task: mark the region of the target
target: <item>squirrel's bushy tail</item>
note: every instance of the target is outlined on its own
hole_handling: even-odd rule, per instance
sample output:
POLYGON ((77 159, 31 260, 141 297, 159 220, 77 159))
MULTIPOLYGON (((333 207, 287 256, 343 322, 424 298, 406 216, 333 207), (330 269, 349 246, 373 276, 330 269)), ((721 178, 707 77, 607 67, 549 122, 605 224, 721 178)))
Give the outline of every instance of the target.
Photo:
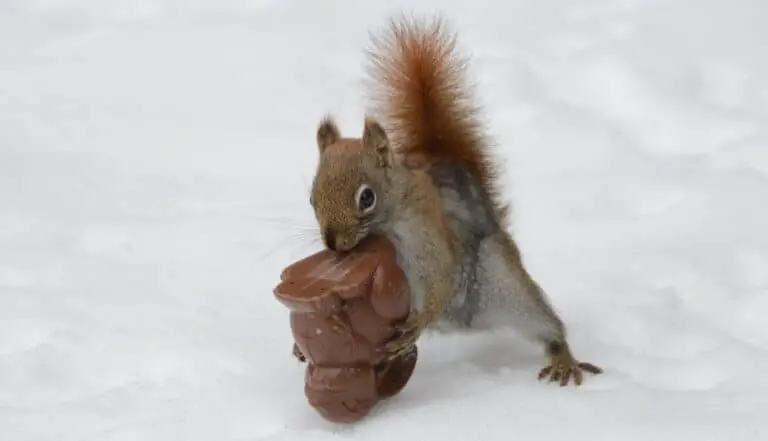
MULTIPOLYGON (((429 20, 421 20, 403 15, 391 19, 383 32, 372 35, 372 46, 368 52, 369 59, 367 84, 375 115, 386 128, 399 154, 459 164, 472 173, 496 200, 495 182, 498 162, 491 158, 484 128, 479 119, 479 108, 474 101, 471 85, 465 80, 467 61, 456 49, 456 35, 442 17, 436 16, 429 20)), ((498 207, 500 215, 504 215, 506 207, 498 207)))

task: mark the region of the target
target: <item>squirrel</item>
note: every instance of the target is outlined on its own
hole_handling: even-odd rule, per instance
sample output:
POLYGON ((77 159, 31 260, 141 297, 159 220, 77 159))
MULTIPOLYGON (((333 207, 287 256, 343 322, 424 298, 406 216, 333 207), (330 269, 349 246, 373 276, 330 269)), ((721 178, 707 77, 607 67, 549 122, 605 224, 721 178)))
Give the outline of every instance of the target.
POLYGON ((412 291, 411 312, 386 348, 398 354, 413 345, 424 330, 445 319, 467 329, 498 321, 512 327, 530 340, 542 344, 549 361, 538 373, 538 378, 580 385, 585 371, 599 375, 603 370, 592 364, 578 361, 570 351, 564 324, 547 299, 545 293, 526 270, 516 243, 504 226, 508 216, 508 205, 502 202, 498 182, 500 163, 489 151, 490 142, 465 75, 468 60, 457 49, 457 35, 440 15, 427 22, 403 15, 393 17, 381 34, 372 34, 365 79, 372 107, 365 114, 361 137, 343 137, 334 119, 328 114, 322 117, 315 134, 319 157, 309 197, 325 248, 342 252, 351 250, 368 235, 383 235, 395 245, 398 260, 412 291))

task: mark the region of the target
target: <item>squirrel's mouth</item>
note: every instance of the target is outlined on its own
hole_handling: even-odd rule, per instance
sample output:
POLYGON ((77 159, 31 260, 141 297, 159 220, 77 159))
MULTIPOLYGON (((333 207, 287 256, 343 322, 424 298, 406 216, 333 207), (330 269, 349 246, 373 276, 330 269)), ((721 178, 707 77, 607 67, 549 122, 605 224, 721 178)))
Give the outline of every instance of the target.
POLYGON ((323 240, 327 249, 339 252, 344 252, 349 251, 355 247, 359 242, 367 236, 367 231, 356 231, 354 235, 339 234, 332 229, 326 228, 323 233, 323 240))
POLYGON ((331 228, 326 228, 323 232, 322 237, 323 235, 323 240, 326 247, 331 250, 336 251, 337 249, 337 241, 335 232, 331 228))

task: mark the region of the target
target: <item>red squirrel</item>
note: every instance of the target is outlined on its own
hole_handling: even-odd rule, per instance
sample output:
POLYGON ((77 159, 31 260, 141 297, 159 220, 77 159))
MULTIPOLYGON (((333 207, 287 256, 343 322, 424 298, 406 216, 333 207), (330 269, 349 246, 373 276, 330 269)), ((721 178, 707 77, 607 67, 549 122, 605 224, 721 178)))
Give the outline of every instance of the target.
POLYGON ((368 235, 383 235, 396 247, 397 259, 406 276, 412 292, 409 318, 398 328, 401 334, 386 346, 391 351, 408 351, 424 330, 444 319, 468 328, 496 320, 512 327, 526 337, 542 344, 549 361, 537 374, 566 386, 572 377, 576 385, 582 384, 583 371, 599 374, 602 368, 576 360, 569 346, 565 327, 541 288, 524 267, 521 254, 511 234, 505 228, 509 210, 501 196, 498 179, 500 161, 491 156, 489 139, 465 76, 467 61, 456 48, 456 35, 441 16, 427 22, 402 15, 392 19, 384 30, 374 35, 368 55, 367 83, 371 108, 365 117, 361 137, 343 137, 331 116, 323 117, 315 134, 320 158, 312 184, 310 199, 325 247, 341 252, 351 250, 368 235))

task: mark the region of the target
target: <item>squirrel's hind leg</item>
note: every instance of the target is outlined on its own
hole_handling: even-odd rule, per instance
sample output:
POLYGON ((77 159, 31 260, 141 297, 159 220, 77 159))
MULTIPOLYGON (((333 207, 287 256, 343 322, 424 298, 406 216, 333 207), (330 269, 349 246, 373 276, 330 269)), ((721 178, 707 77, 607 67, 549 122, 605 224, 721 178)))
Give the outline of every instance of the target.
POLYGON ((532 278, 523 265, 519 251, 511 236, 503 230, 482 240, 478 252, 478 260, 475 274, 477 294, 482 298, 478 319, 487 325, 508 325, 530 340, 541 343, 549 359, 549 363, 539 371, 539 379, 548 378, 552 381, 559 381, 561 386, 567 385, 572 377, 576 385, 581 384, 584 371, 596 374, 603 372, 600 368, 591 364, 577 361, 573 355, 568 344, 565 327, 562 321, 549 303, 544 292, 532 278))

